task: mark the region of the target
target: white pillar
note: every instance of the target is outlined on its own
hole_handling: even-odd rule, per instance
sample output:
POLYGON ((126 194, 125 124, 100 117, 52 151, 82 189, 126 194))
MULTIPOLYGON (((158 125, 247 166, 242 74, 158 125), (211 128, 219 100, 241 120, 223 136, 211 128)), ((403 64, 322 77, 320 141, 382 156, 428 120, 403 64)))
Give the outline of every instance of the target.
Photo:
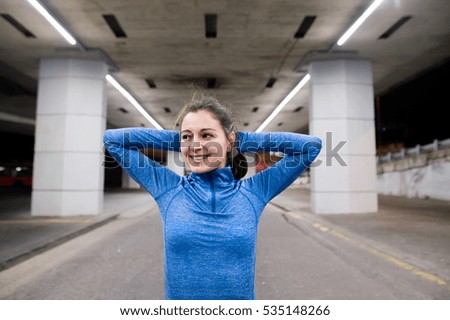
POLYGON ((131 178, 129 174, 124 170, 122 170, 122 182, 121 184, 123 189, 139 189, 142 187, 132 178, 131 178))
POLYGON ((310 121, 309 126, 311 134, 323 138, 323 149, 317 160, 316 166, 311 171, 312 175, 311 190, 311 206, 314 213, 365 213, 378 211, 375 145, 374 103, 371 62, 366 60, 335 60, 313 62, 310 66, 311 83, 310 88, 310 121))
POLYGON ((35 138, 35 149, 33 175, 33 187, 31 209, 32 215, 43 216, 93 215, 100 213, 103 209, 103 188, 104 176, 102 144, 102 139, 106 123, 106 106, 105 77, 107 73, 107 67, 105 63, 98 61, 66 59, 50 59, 41 61, 40 65, 35 138))
POLYGON ((180 152, 171 151, 167 151, 167 167, 176 173, 181 176, 184 176, 185 172, 185 163, 180 152))

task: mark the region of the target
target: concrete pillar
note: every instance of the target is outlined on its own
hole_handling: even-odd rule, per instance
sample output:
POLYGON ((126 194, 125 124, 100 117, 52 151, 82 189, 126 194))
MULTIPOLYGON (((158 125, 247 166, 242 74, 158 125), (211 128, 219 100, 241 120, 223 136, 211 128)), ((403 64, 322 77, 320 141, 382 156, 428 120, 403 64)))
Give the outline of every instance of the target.
POLYGON ((167 152, 167 167, 176 173, 181 176, 184 176, 185 172, 185 163, 180 152, 168 151, 167 152))
POLYGON ((106 123, 106 105, 105 76, 107 72, 107 67, 105 63, 98 61, 66 59, 50 59, 41 61, 40 65, 35 136, 35 148, 33 178, 33 187, 31 209, 32 215, 43 216, 95 215, 103 211, 103 186, 104 176, 102 144, 102 139, 106 123))
POLYGON ((310 134, 321 137, 323 141, 323 149, 317 160, 316 166, 311 170, 311 206, 314 213, 366 213, 378 211, 375 147, 374 102, 371 62, 366 60, 334 60, 313 62, 310 66, 311 81, 310 86, 310 134))
POLYGON ((139 184, 133 179, 130 177, 128 173, 124 170, 122 170, 122 188, 125 189, 139 189, 141 188, 139 184))

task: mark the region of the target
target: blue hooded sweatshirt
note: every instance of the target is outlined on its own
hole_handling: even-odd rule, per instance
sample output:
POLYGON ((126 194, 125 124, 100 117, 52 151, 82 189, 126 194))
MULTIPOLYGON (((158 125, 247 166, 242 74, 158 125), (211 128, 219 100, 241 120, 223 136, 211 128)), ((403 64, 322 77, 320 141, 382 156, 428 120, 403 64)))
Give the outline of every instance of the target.
POLYGON ((176 131, 141 128, 106 130, 104 137, 105 148, 136 182, 146 189, 155 200, 159 208, 162 221, 164 238, 165 298, 180 300, 232 300, 255 299, 254 286, 254 275, 256 256, 256 244, 258 225, 263 210, 267 203, 286 188, 314 161, 321 149, 321 142, 319 138, 301 134, 276 132, 262 133, 238 132, 236 145, 239 152, 274 151, 285 153, 284 158, 271 167, 247 179, 235 180, 230 167, 223 168, 200 174, 194 173, 182 177, 141 153, 139 149, 150 148, 154 149, 180 151, 180 133, 176 131))

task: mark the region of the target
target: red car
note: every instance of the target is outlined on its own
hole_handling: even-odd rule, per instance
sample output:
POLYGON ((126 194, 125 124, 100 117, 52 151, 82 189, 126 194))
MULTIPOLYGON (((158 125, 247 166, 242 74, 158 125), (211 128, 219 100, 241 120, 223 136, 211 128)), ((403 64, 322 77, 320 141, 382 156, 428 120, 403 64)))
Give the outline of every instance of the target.
POLYGON ((27 163, 23 163, 19 164, 0 164, 0 186, 27 186, 27 187, 32 185, 32 165, 27 163))

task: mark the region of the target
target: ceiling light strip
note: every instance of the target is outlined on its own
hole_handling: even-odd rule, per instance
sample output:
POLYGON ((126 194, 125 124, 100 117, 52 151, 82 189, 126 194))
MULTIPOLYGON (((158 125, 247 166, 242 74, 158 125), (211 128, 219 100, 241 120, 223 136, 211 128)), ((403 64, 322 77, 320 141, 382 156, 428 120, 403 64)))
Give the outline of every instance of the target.
POLYGON ((256 130, 255 132, 261 132, 275 117, 287 104, 300 90, 310 79, 310 74, 306 74, 302 79, 296 86, 282 101, 271 114, 256 130))
POLYGON ((51 15, 37 0, 28 0, 28 1, 47 21, 65 38, 71 45, 75 45, 78 43, 77 42, 73 36, 51 15))
POLYGON ((368 8, 353 24, 339 39, 337 42, 337 45, 340 46, 344 44, 350 37, 362 24, 375 10, 383 1, 384 0, 375 0, 368 8))
POLYGON ((145 110, 133 97, 130 93, 126 90, 110 75, 106 75, 106 77, 107 81, 115 87, 132 105, 157 129, 162 130, 163 128, 160 124, 153 119, 145 110))
MULTIPOLYGON (((75 39, 44 7, 36 0, 26 0, 57 30, 71 45, 75 45, 78 43, 75 39)), ((137 101, 133 98, 131 94, 127 91, 111 76, 107 75, 106 77, 107 81, 113 85, 143 116, 156 128, 162 130, 163 128, 160 124, 153 119, 137 101)))

